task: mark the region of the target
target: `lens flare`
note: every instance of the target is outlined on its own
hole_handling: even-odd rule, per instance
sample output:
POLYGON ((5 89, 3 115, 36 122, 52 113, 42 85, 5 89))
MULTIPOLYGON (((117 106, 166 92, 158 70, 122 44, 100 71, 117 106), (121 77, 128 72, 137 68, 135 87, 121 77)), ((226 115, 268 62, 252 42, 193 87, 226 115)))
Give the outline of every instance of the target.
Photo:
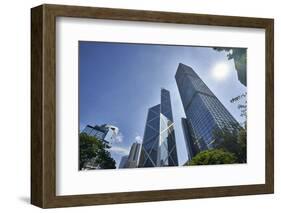
POLYGON ((224 62, 222 62, 215 64, 215 65, 212 70, 212 76, 217 80, 223 80, 227 78, 229 74, 229 66, 228 64, 224 62))

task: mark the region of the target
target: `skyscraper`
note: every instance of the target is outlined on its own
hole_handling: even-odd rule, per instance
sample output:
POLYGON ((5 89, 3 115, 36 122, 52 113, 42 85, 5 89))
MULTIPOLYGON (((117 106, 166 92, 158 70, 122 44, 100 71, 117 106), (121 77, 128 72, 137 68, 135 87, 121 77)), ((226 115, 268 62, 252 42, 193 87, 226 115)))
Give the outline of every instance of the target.
POLYGON ((119 129, 116 127, 111 125, 105 124, 104 124, 100 126, 96 125, 95 126, 87 125, 82 132, 88 134, 89 136, 93 136, 100 140, 101 140, 106 143, 111 144, 115 141, 118 134, 119 133, 119 129))
POLYGON ((189 155, 190 159, 191 158, 200 151, 214 148, 216 145, 216 138, 214 138, 214 130, 226 128, 232 131, 233 130, 240 128, 239 124, 213 93, 201 79, 192 68, 186 65, 180 63, 177 69, 175 77, 182 102, 185 111, 186 119, 182 119, 183 129, 184 134, 189 155))
POLYGON ((129 155, 126 155, 122 157, 120 162, 119 164, 119 168, 136 168, 138 167, 139 153, 140 155, 141 144, 136 142, 132 144, 130 150, 129 155))
POLYGON ((118 169, 119 167, 119 169, 126 168, 127 168, 128 155, 125 155, 124 157, 123 155, 120 161, 118 169))
MULTIPOLYGON (((191 126, 186 118, 182 118, 181 120, 183 132, 184 133, 184 137, 186 145, 187 152, 190 160, 191 159, 200 151, 199 141, 196 140, 195 134, 191 126)), ((202 150, 206 149, 206 147, 201 147, 202 150)), ((202 144, 203 146, 206 144, 202 144)))
POLYGON ((145 129, 141 151, 138 167, 150 167, 173 166, 178 166, 178 160, 176 147, 176 143, 174 129, 174 125, 173 121, 172 110, 169 91, 165 89, 161 89, 161 103, 150 108, 149 107, 146 123, 145 129))
POLYGON ((136 142, 132 144, 130 150, 127 162, 127 167, 130 168, 136 168, 138 164, 139 156, 141 145, 141 144, 136 142))

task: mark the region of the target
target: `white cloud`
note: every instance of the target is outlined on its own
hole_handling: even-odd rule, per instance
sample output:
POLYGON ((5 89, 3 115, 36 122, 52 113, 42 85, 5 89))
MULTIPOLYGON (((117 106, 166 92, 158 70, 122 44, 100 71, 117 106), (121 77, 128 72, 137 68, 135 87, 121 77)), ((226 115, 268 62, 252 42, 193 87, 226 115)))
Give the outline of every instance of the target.
POLYGON ((136 142, 141 143, 142 143, 142 139, 141 136, 136 136, 135 139, 136 142))
POLYGON ((128 155, 129 154, 129 150, 126 148, 118 146, 113 146, 110 148, 110 152, 117 154, 124 155, 128 155))

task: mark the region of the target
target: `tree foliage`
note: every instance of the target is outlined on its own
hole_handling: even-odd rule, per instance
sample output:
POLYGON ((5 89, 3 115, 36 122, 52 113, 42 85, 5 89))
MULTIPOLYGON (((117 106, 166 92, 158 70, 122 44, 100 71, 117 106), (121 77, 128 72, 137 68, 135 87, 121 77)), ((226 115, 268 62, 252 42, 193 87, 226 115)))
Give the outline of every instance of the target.
POLYGON ((236 162, 237 160, 234 154, 223 150, 221 149, 211 149, 213 150, 208 150, 201 152, 195 156, 192 160, 186 163, 185 165, 207 165, 226 164, 232 164, 236 162))
POLYGON ((226 128, 225 128, 214 131, 214 137, 217 138, 216 148, 221 149, 234 154, 236 157, 236 162, 239 163, 246 163, 246 137, 247 139, 246 129, 240 128, 238 130, 232 131, 226 128))
POLYGON ((247 125, 245 125, 245 129, 241 129, 239 132, 238 137, 238 143, 240 147, 240 151, 238 155, 238 158, 241 159, 241 162, 246 163, 247 159, 247 125))
POLYGON ((89 136, 85 133, 80 133, 79 138, 79 170, 87 168, 87 166, 88 165, 90 169, 115 169, 116 167, 116 163, 114 159, 112 158, 110 153, 107 149, 111 148, 110 146, 103 142, 92 136, 89 136))
POLYGON ((237 104, 235 103, 239 104, 237 106, 238 110, 240 110, 240 116, 244 118, 245 119, 244 124, 244 126, 246 126, 247 116, 247 92, 243 93, 242 94, 235 97, 230 100, 230 102, 233 104, 237 104))
POLYGON ((235 130, 231 131, 227 128, 222 128, 224 129, 219 129, 214 131, 214 137, 216 138, 215 145, 214 149, 203 151, 199 153, 188 162, 184 165, 203 165, 222 164, 245 163, 247 162, 247 147, 246 143, 247 137, 247 130, 243 128, 239 128, 235 130))

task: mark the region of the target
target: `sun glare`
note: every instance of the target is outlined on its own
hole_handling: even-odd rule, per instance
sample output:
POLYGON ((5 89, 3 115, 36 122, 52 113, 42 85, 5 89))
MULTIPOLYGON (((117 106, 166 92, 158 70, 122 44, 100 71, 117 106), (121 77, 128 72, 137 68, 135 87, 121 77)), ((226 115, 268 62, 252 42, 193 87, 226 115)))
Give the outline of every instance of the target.
POLYGON ((228 76, 229 72, 229 67, 226 63, 222 62, 215 64, 215 66, 213 68, 212 73, 213 77, 217 80, 223 80, 228 76))

